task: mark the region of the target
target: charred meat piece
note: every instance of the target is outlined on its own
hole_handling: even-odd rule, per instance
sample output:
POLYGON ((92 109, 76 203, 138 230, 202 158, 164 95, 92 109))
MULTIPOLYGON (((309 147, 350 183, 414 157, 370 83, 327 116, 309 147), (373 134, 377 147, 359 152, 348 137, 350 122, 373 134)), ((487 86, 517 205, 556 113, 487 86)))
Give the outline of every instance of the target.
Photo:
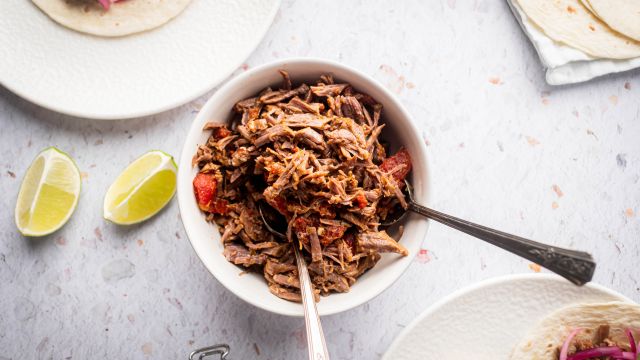
POLYGON ((251 254, 249 250, 242 245, 234 244, 226 244, 224 251, 224 255, 227 260, 237 265, 242 265, 246 267, 249 267, 253 265, 262 265, 266 262, 267 256, 263 254, 251 254))
POLYGON ((264 270, 266 274, 273 276, 277 274, 285 273, 290 272, 297 271, 297 267, 292 264, 278 262, 270 259, 266 262, 264 270))
POLYGON ((316 129, 324 129, 331 120, 330 118, 322 116, 318 116, 311 114, 296 114, 294 115, 286 116, 283 121, 283 124, 291 128, 301 128, 308 127, 316 129))
POLYGON ((408 250, 392 238, 384 231, 380 231, 376 232, 365 232, 359 233, 356 237, 358 248, 368 251, 372 251, 378 253, 383 253, 392 252, 400 254, 404 256, 408 256, 408 250))
POLYGON ((410 156, 408 152, 405 148, 401 148, 400 150, 393 155, 385 159, 380 166, 380 169, 387 174, 391 175, 396 182, 397 182, 398 186, 402 186, 404 180, 410 171, 412 166, 410 156))
POLYGON ((273 281, 278 284, 283 286, 292 287, 299 289, 300 288, 300 284, 298 276, 295 274, 285 275, 281 274, 277 274, 273 276, 273 281))
POLYGON ((326 148, 326 144, 322 135, 316 131, 309 127, 296 131, 295 139, 309 146, 314 149, 320 150, 324 150, 326 148))
POLYGON ((305 95, 310 88, 305 84, 301 84, 298 88, 291 90, 286 90, 286 89, 274 91, 268 91, 258 98, 258 102, 264 104, 275 104, 291 98, 295 96, 305 95))
POLYGON ((319 97, 325 97, 330 96, 334 97, 340 95, 349 84, 337 84, 323 85, 325 84, 317 86, 311 86, 311 90, 313 94, 319 97))
POLYGON ((292 289, 288 289, 281 286, 276 283, 269 284, 269 289, 271 293, 283 299, 295 302, 301 302, 301 296, 299 292, 292 289))

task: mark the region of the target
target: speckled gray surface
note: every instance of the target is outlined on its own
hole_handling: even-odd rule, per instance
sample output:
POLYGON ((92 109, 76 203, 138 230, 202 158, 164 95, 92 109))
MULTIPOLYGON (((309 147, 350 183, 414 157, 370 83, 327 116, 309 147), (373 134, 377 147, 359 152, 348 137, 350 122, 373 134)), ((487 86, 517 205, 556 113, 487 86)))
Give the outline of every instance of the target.
MULTIPOLYGON (((420 125, 432 159, 433 207, 491 226, 550 243, 590 250, 600 263, 594 280, 640 302, 640 107, 640 77, 637 71, 606 77, 588 83, 558 88, 546 86, 539 62, 504 2, 491 0, 426 2, 416 0, 400 2, 377 1, 285 2, 264 41, 246 62, 246 68, 289 56, 319 56, 341 61, 373 76, 395 92, 420 125)), ((141 119, 107 122, 71 118, 34 106, 3 89, 0 93, 1 166, 0 315, 0 358, 21 359, 48 358, 184 358, 195 347, 221 342, 231 343, 233 359, 297 359, 306 356, 303 321, 266 313, 242 302, 222 287, 202 266, 184 235, 175 199, 160 215, 138 226, 118 227, 105 222, 101 216, 102 197, 111 181, 130 161, 149 149, 162 149, 177 157, 192 118, 209 95, 172 111, 141 119), (13 209, 22 174, 38 151, 53 144, 74 156, 84 176, 80 205, 69 223, 57 233, 41 239, 22 239, 13 225, 13 209)), ((380 357, 398 332, 431 303, 463 286, 498 275, 536 271, 529 263, 437 224, 432 224, 421 253, 401 279, 383 294, 355 310, 322 319, 333 359, 371 359, 380 357)))

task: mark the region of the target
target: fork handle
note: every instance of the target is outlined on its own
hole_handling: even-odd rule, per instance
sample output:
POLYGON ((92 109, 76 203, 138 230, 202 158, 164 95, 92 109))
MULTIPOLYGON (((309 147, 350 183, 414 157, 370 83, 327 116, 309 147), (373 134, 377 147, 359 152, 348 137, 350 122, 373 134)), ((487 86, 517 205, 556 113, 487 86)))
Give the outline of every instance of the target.
POLYGON ((300 287, 301 294, 304 310, 309 360, 329 360, 328 352, 319 316, 317 309, 311 281, 307 268, 306 263, 297 245, 297 241, 292 244, 294 250, 299 273, 300 287))
POLYGON ((496 230, 464 220, 425 207, 414 202, 410 202, 408 206, 411 210, 431 219, 485 241, 533 262, 567 279, 573 283, 580 286, 592 280, 596 265, 595 261, 589 253, 561 248, 541 243, 496 230))

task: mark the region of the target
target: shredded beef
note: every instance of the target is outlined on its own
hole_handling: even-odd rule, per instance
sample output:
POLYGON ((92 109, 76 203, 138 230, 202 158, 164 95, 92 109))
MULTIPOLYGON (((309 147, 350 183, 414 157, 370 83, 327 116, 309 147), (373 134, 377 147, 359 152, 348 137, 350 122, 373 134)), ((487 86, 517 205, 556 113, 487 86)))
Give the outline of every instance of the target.
POLYGON ((295 88, 287 72, 280 71, 283 77, 282 89, 264 89, 258 96, 237 102, 233 109, 236 115, 229 124, 207 123, 204 130, 212 132, 207 142, 199 147, 192 163, 200 169, 193 185, 199 206, 209 220, 217 224, 222 235, 225 258, 234 264, 262 272, 272 294, 291 301, 300 301, 298 273, 292 246, 301 246, 317 296, 338 292, 347 292, 359 276, 375 265, 383 253, 396 253, 406 257, 409 251, 378 226, 395 206, 407 206, 402 190, 405 178, 411 170, 411 158, 403 147, 391 156, 386 156, 388 149, 380 143, 384 125, 381 119, 382 106, 367 94, 359 93, 347 83, 335 83, 331 75, 323 75, 314 85, 300 84, 295 88), (258 211, 258 203, 269 204, 275 210, 266 216, 273 222, 279 217, 288 224, 287 240, 278 239, 265 228, 258 211))

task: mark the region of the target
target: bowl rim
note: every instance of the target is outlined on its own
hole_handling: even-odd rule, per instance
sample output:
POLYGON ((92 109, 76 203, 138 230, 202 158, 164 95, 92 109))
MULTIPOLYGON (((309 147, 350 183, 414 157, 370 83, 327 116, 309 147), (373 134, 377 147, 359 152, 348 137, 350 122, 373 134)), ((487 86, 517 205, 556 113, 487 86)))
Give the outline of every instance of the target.
MULTIPOLYGON (((179 159, 178 168, 177 195, 181 221, 190 244, 203 265, 226 289, 246 302, 263 310, 277 314, 294 317, 300 317, 305 316, 302 307, 297 311, 291 311, 270 307, 258 301, 258 297, 249 297, 235 291, 226 277, 216 275, 215 271, 209 266, 194 244, 196 233, 192 233, 182 216, 189 212, 186 196, 192 195, 191 181, 185 184, 187 178, 191 180, 190 172, 192 168, 191 163, 193 149, 189 147, 190 139, 202 132, 201 128, 196 129, 196 124, 199 124, 208 112, 208 108, 231 89, 259 74, 271 71, 276 71, 289 65, 327 66, 331 68, 326 71, 330 72, 334 69, 349 73, 355 77, 360 78, 376 87, 383 95, 387 101, 393 103, 403 119, 404 125, 419 138, 421 133, 409 112, 394 94, 373 77, 351 67, 328 59, 313 57, 292 57, 266 63, 255 67, 231 79, 220 87, 206 102, 195 116, 187 133, 179 159)), ((327 309, 318 308, 320 316, 333 315, 356 308, 372 300, 384 292, 404 274, 411 264, 415 254, 411 254, 412 258, 405 262, 396 276, 371 297, 362 297, 345 305, 327 309)), ((420 153, 426 170, 420 177, 427 190, 424 197, 425 205, 429 203, 433 192, 431 188, 430 163, 425 142, 420 139, 416 151, 420 153)), ((424 219, 424 226, 421 235, 422 242, 426 236, 430 223, 429 219, 424 219)))

